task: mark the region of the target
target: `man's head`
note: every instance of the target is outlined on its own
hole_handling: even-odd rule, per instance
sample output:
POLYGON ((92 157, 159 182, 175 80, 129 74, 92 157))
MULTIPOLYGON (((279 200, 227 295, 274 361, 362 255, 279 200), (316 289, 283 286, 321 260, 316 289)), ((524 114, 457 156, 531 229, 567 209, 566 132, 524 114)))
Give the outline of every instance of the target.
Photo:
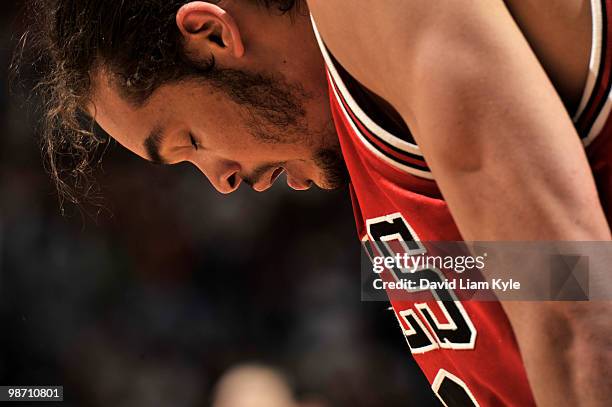
POLYGON ((44 0, 37 3, 40 16, 45 16, 44 43, 49 55, 51 73, 41 86, 47 93, 48 108, 45 141, 54 176, 61 173, 56 154, 67 146, 77 158, 72 175, 78 178, 84 172, 89 152, 99 143, 82 118, 91 118, 118 142, 143 158, 160 163, 191 162, 199 168, 219 191, 226 193, 236 190, 242 179, 258 190, 266 190, 284 168, 291 187, 304 190, 312 183, 330 189, 347 181, 329 111, 323 61, 318 50, 304 5, 297 0, 223 0, 206 2, 178 0, 44 0))

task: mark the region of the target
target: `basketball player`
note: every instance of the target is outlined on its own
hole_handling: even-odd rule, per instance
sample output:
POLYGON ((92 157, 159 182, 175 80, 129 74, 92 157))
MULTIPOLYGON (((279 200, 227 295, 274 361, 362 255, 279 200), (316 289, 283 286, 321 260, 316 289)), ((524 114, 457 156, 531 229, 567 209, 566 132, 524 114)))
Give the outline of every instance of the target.
MULTIPOLYGON (((68 175, 80 181, 97 138, 82 125, 81 114, 92 119, 119 143, 145 159, 160 163, 192 162, 222 194, 236 190, 243 181, 258 191, 267 190, 283 171, 293 189, 334 188, 349 182, 360 239, 380 240, 387 233, 405 233, 404 239, 437 240, 611 240, 609 224, 612 213, 612 131, 610 127, 612 54, 609 24, 612 3, 605 0, 455 0, 451 1, 345 0, 222 0, 205 2, 180 0, 49 0, 36 3, 34 21, 43 28, 42 44, 49 57, 49 75, 41 86, 48 94, 47 130, 44 136, 51 170, 63 192, 68 191, 55 153, 69 146, 75 162, 68 175)), ((450 406, 597 406, 610 405, 612 398, 610 306, 604 303, 518 303, 430 303, 429 313, 405 303, 392 304, 414 355, 441 401, 450 406), (438 323, 431 313, 453 315, 454 330, 438 323)))

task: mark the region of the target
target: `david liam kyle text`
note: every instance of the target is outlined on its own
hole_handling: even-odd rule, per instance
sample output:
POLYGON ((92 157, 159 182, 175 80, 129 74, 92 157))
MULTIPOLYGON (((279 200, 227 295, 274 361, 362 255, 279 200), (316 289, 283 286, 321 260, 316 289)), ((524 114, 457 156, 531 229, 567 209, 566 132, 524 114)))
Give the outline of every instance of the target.
POLYGON ((493 279, 490 281, 474 281, 467 279, 450 280, 446 279, 442 281, 433 281, 426 279, 401 279, 398 281, 384 281, 381 279, 375 279, 373 282, 373 287, 378 290, 407 290, 411 291, 432 290, 442 289, 445 290, 492 290, 504 292, 515 290, 520 290, 521 286, 520 282, 510 279, 493 279))

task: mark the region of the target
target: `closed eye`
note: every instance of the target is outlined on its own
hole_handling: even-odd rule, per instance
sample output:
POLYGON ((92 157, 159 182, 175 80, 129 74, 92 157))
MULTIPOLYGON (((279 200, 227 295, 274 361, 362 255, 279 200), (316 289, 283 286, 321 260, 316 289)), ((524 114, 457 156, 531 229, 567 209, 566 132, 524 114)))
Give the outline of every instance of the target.
POLYGON ((192 145, 196 151, 199 149, 199 146, 193 135, 194 134, 189 133, 189 135, 190 141, 192 145))

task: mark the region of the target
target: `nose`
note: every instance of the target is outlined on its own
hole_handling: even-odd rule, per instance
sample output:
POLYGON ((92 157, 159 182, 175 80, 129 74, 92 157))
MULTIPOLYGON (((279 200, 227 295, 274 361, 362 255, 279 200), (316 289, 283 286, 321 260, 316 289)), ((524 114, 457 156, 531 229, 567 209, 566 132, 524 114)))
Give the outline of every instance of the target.
POLYGON ((224 194, 228 194, 237 190, 242 180, 238 175, 240 169, 228 169, 219 175, 216 180, 211 180, 215 188, 220 192, 224 194))
POLYGON ((228 162, 211 162, 203 163, 205 162, 194 163, 198 168, 209 180, 215 189, 221 193, 228 194, 237 190, 242 180, 238 175, 241 168, 239 164, 227 161, 228 162))

